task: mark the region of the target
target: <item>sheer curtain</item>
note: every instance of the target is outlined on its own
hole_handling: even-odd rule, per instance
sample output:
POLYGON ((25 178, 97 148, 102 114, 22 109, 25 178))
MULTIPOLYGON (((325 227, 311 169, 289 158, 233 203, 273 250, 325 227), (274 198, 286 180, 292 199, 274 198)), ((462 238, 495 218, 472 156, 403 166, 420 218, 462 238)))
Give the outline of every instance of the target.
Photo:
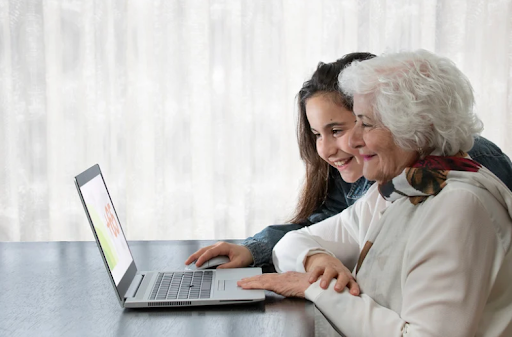
POLYGON ((122 224, 129 239, 207 239, 244 238, 271 224, 283 222, 292 215, 304 171, 298 152, 295 136, 296 109, 294 99, 303 81, 309 77, 319 61, 330 62, 348 52, 361 51, 381 52, 423 48, 447 56, 454 60, 472 81, 477 97, 477 110, 485 125, 484 134, 512 155, 511 117, 512 105, 512 6, 510 1, 480 0, 396 0, 392 1, 370 0, 195 1, 47 0, 0 0, 0 241, 89 240, 92 236, 73 183, 73 177, 97 162, 101 166, 122 224))

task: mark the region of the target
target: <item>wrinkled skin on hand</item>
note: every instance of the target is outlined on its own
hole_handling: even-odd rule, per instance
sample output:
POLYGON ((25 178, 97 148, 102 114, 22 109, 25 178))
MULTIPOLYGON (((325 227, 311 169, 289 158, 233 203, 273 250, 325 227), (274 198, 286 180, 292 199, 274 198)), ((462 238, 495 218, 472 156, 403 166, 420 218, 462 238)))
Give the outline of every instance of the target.
POLYGON ((349 288, 350 293, 356 296, 360 294, 360 289, 357 283, 349 269, 345 267, 341 261, 330 255, 321 253, 310 256, 306 259, 305 266, 306 271, 310 273, 309 283, 315 283, 321 275, 321 280, 320 287, 323 289, 327 289, 332 279, 337 279, 334 290, 341 293, 345 287, 349 288))
POLYGON ((286 297, 293 297, 304 298, 306 289, 310 286, 309 279, 310 275, 306 273, 292 272, 288 272, 281 274, 272 273, 268 274, 264 274, 242 279, 243 280, 238 281, 238 285, 244 289, 260 289, 269 290, 286 297))

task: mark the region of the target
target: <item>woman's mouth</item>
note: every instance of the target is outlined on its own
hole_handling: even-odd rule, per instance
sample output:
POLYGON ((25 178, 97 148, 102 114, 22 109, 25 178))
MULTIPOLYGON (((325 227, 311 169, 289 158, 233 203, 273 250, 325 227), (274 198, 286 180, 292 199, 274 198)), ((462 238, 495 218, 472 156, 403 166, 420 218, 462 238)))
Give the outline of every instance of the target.
POLYGON ((351 162, 354 157, 350 157, 342 160, 335 161, 334 164, 335 165, 337 169, 341 170, 347 167, 350 162, 351 162))
POLYGON ((376 156, 377 155, 362 155, 364 161, 368 161, 372 159, 372 158, 376 156))

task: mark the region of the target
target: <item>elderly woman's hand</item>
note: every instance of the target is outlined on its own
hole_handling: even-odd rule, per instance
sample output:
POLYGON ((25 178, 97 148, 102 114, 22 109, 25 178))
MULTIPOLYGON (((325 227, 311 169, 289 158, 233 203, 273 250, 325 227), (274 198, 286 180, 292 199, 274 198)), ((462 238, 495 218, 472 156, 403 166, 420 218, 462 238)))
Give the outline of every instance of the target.
POLYGON ((320 288, 327 289, 333 277, 337 279, 334 289, 338 292, 342 292, 346 286, 348 287, 351 294, 356 296, 360 294, 360 289, 350 270, 345 267, 342 262, 331 255, 321 253, 319 254, 311 255, 306 259, 305 266, 305 270, 310 273, 309 282, 313 283, 317 281, 320 275, 322 275, 321 279, 320 288))
POLYGON ((244 289, 262 289, 269 290, 286 297, 295 297, 304 298, 306 289, 310 286, 309 280, 309 275, 305 273, 293 272, 285 272, 287 273, 279 274, 273 273, 258 275, 240 280, 237 284, 244 289))

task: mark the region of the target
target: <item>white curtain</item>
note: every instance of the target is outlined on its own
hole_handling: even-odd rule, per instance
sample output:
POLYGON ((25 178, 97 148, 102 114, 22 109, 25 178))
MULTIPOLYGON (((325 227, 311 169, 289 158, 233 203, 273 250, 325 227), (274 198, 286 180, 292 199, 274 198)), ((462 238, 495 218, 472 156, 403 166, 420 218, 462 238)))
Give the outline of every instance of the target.
POLYGON ((349 52, 360 51, 381 52, 423 48, 452 58, 472 81, 477 97, 477 110, 485 125, 484 133, 507 153, 512 155, 512 1, 482 0, 343 0, 283 0, 279 1, 201 0, 95 0, 0 0, 0 241, 89 240, 92 236, 73 182, 74 176, 97 162, 101 166, 122 225, 129 239, 211 239, 244 238, 271 224, 284 222, 293 212, 304 170, 298 154, 295 135, 296 109, 294 99, 303 81, 311 75, 319 61, 330 62, 349 52))

